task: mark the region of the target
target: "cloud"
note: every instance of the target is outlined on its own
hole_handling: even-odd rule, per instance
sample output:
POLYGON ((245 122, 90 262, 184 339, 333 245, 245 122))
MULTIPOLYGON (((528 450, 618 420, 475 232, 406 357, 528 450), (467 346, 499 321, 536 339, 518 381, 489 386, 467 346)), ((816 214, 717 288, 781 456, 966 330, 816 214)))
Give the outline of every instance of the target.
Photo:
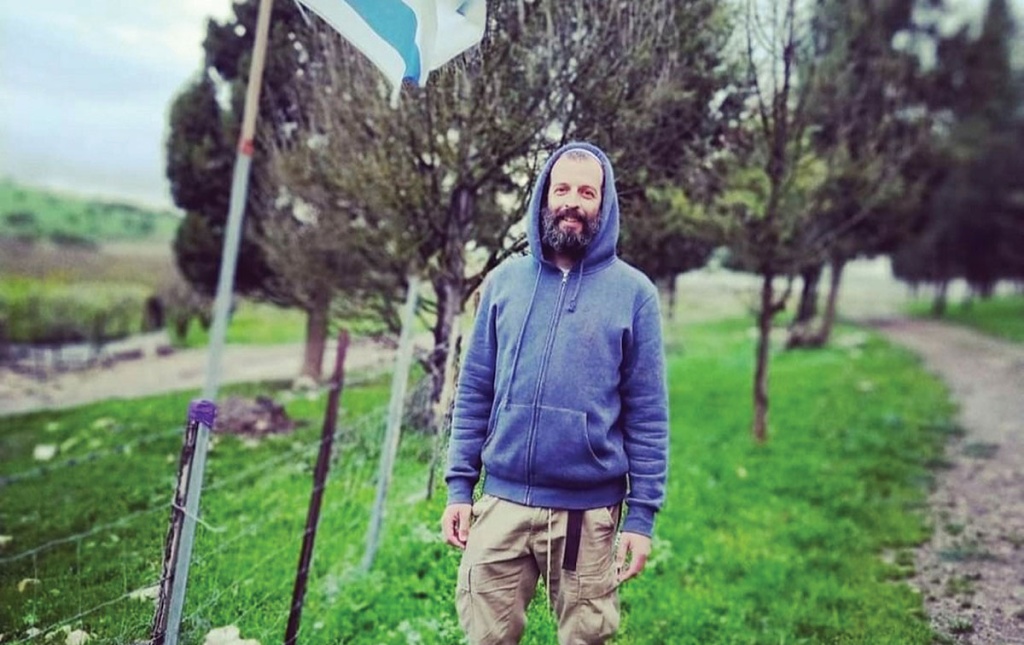
POLYGON ((155 204, 171 205, 164 173, 163 148, 170 102, 183 85, 200 70, 207 17, 223 18, 230 13, 230 0, 155 0, 131 4, 108 0, 49 0, 44 3, 5 3, 0 15, 0 172, 30 183, 52 185, 88 193, 128 196, 155 204))

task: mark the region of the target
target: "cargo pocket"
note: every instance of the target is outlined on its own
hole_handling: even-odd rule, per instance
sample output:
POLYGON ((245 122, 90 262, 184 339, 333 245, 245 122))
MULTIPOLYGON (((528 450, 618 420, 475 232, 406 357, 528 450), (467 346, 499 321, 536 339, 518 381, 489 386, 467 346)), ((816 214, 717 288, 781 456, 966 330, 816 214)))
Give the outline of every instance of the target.
POLYGON ((488 563, 465 564, 465 558, 459 568, 457 590, 457 608, 461 624, 471 643, 484 643, 496 635, 505 634, 509 628, 510 619, 517 603, 517 591, 520 582, 521 566, 515 561, 488 563))
POLYGON ((559 597, 556 601, 556 610, 559 621, 559 643, 589 645, 604 643, 612 638, 618 629, 620 622, 620 615, 616 581, 613 569, 604 572, 584 573, 563 570, 559 597))

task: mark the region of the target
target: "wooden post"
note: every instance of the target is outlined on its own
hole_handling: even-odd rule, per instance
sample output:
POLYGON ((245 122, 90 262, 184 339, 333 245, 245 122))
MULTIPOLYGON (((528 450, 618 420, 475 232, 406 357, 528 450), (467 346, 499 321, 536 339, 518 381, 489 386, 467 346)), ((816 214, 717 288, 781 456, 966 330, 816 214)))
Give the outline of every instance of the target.
POLYGON ((301 616, 319 519, 323 495, 330 463, 339 405, 344 382, 344 363, 349 340, 348 332, 343 330, 339 337, 336 362, 331 384, 317 461, 314 473, 313 488, 306 523, 290 611, 285 637, 285 645, 292 645, 296 643, 301 620, 301 616))
POLYGON ((165 641, 170 611, 172 592, 183 525, 185 517, 185 504, 200 424, 212 427, 215 421, 216 407, 211 401, 197 400, 190 404, 184 440, 179 463, 176 492, 172 506, 169 530, 166 538, 163 565, 156 611, 152 625, 150 642, 154 645, 163 645, 165 641))

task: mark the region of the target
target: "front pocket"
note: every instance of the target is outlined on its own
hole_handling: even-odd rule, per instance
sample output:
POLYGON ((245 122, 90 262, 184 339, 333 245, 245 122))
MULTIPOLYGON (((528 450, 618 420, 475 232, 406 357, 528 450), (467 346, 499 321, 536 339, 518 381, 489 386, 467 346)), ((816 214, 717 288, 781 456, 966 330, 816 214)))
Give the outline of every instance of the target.
POLYGON ((525 405, 511 404, 507 406, 502 405, 497 412, 491 433, 486 439, 482 449, 482 460, 488 472, 502 478, 517 481, 525 481, 527 476, 527 443, 534 407, 525 405))
POLYGON ((596 457, 588 436, 586 414, 581 411, 541 406, 536 431, 536 444, 532 462, 536 476, 534 480, 537 484, 565 488, 585 488, 599 481, 604 481, 616 475, 596 457))

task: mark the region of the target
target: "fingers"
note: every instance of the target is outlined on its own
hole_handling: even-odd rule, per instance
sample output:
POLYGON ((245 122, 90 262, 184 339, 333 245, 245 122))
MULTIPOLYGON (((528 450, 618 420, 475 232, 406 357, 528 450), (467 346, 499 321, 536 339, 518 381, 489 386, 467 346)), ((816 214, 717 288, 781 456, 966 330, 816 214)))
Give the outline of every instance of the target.
POLYGON ((644 569, 648 556, 634 553, 630 561, 629 566, 625 572, 620 572, 619 577, 619 582, 623 583, 636 576, 644 569))
POLYGON ((619 581, 622 581, 623 570, 625 566, 628 549, 628 540, 624 534, 620 536, 616 557, 616 571, 619 581))
POLYGON ((618 580, 620 584, 638 575, 644 569, 650 553, 651 542, 649 537, 642 535, 630 533, 622 533, 617 558, 618 580), (622 570, 626 563, 627 552, 629 556, 628 567, 622 570))
POLYGON ((458 534, 458 540, 461 548, 465 548, 466 543, 468 539, 470 522, 471 508, 469 505, 461 505, 457 508, 458 534))
POLYGON ((444 512, 442 518, 442 532, 447 543, 464 550, 468 539, 471 511, 472 506, 468 504, 452 504, 447 507, 444 512))

